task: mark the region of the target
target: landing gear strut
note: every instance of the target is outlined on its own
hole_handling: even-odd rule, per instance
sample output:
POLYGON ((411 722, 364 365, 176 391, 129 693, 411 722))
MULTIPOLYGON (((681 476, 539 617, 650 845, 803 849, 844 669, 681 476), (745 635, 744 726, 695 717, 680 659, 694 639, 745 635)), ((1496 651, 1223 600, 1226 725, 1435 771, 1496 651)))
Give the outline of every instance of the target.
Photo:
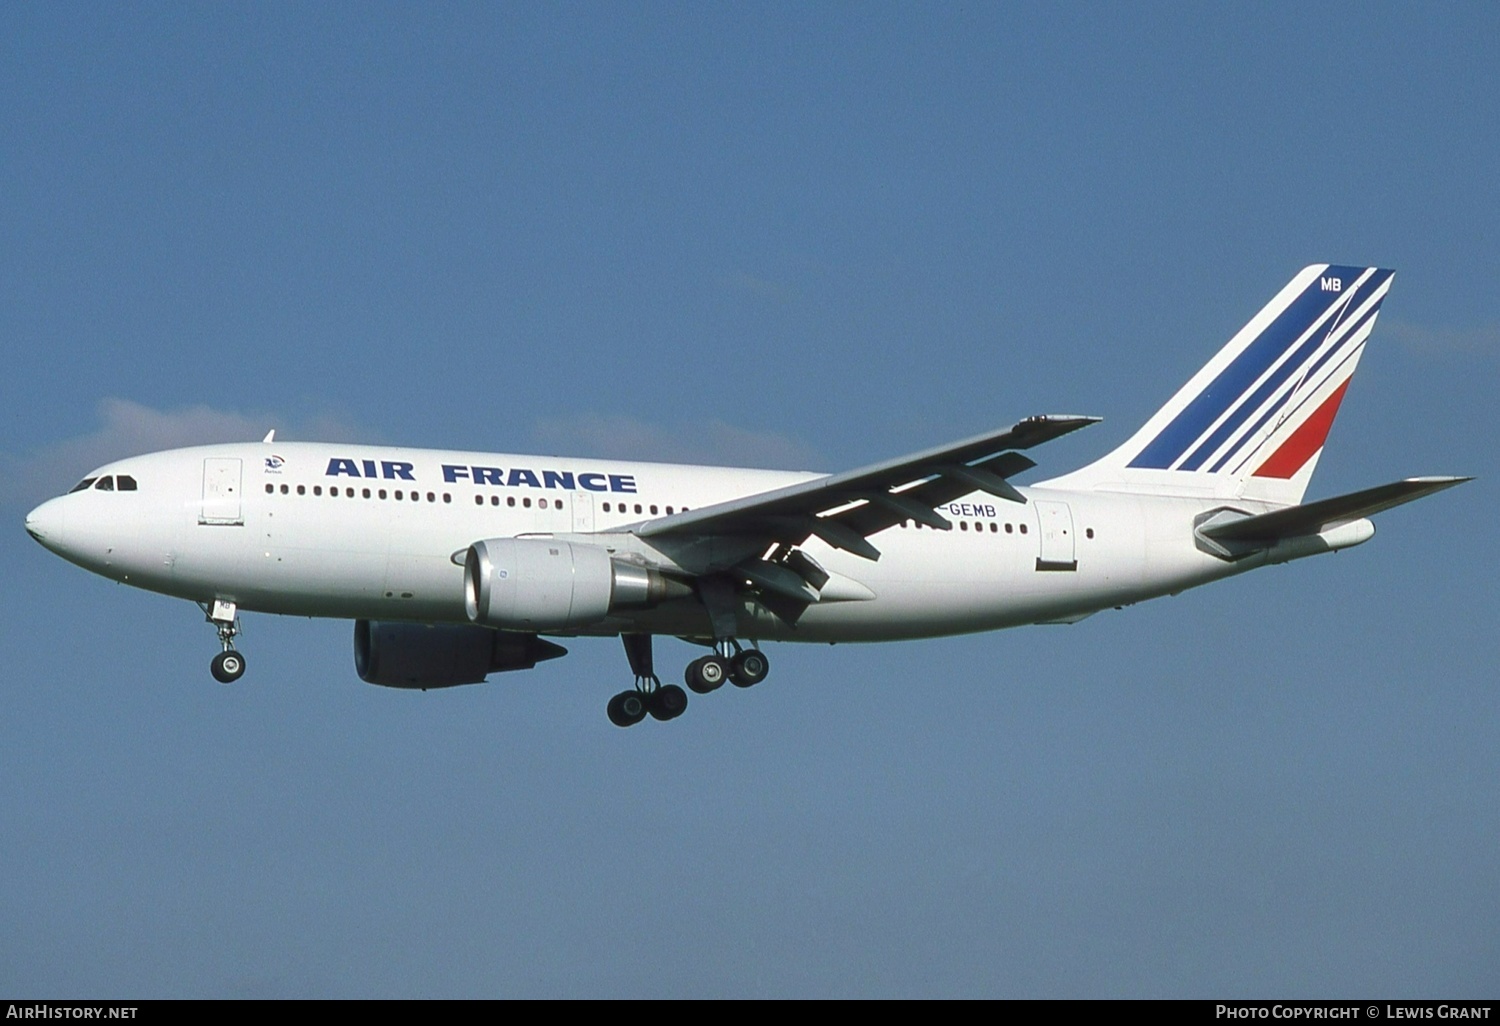
POLYGON ((689 664, 685 672, 686 684, 695 692, 705 694, 718 689, 726 678, 739 687, 747 688, 764 680, 769 670, 769 660, 758 648, 744 649, 734 636, 737 627, 739 598, 735 585, 727 577, 706 577, 698 583, 699 596, 709 614, 715 638, 713 654, 701 657, 689 664))
POLYGON ((640 722, 648 714, 661 722, 674 719, 685 711, 688 697, 681 687, 673 684, 662 685, 655 674, 652 647, 652 636, 648 634, 622 634, 622 641, 635 678, 635 689, 616 694, 608 703, 607 710, 610 721, 619 727, 628 727, 640 722))
POLYGON ((211 675, 222 684, 229 684, 239 679, 247 669, 245 659, 234 647, 233 640, 240 632, 236 603, 216 599, 212 604, 200 603, 207 621, 215 626, 223 650, 211 660, 211 675))

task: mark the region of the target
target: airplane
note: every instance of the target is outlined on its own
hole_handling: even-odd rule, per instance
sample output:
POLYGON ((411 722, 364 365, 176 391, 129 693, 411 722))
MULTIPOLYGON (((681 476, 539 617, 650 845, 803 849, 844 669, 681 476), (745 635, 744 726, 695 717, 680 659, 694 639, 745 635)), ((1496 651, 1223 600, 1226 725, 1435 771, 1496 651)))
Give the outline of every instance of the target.
POLYGON ((1332 423, 1394 277, 1391 270, 1319 264, 1301 270, 1125 443, 1081 469, 1023 487, 1010 480, 1037 464, 1022 452, 1097 422, 1099 417, 1042 414, 984 434, 837 474, 299 442, 220 444, 135 456, 100 467, 26 516, 27 532, 50 551, 105 578, 197 602, 220 638, 211 674, 226 685, 245 673, 245 658, 234 646, 241 611, 354 619, 355 672, 369 684, 422 690, 483 682, 492 673, 529 669, 568 651, 549 637, 620 636, 636 682, 607 702, 607 716, 617 727, 681 716, 688 694, 654 673, 653 637, 667 634, 708 648, 683 674, 695 694, 761 683, 770 669, 761 642, 866 642, 933 637, 1035 624, 1063 624, 1266 566, 1362 544, 1375 534, 1369 516, 1471 479, 1421 476, 1308 503, 1302 501, 1332 423))

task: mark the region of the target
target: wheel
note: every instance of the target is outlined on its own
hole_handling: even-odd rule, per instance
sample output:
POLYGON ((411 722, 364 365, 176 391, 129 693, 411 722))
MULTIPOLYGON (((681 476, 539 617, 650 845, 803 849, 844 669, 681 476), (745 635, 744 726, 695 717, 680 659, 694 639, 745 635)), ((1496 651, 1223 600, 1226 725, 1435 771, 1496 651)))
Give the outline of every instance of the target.
POLYGON ((769 671, 769 659, 758 649, 747 649, 736 654, 731 661, 730 670, 730 678, 735 685, 742 688, 748 688, 764 680, 769 671))
POLYGON ((211 672, 214 678, 221 683, 228 684, 238 680, 244 673, 246 665, 243 655, 231 649, 222 652, 211 660, 211 672))
POLYGON ((728 666, 725 660, 717 655, 708 655, 695 660, 689 664, 685 671, 685 679, 688 687, 696 693, 705 695, 721 687, 728 674, 728 666))
POLYGON ((647 703, 650 715, 660 721, 673 720, 685 711, 688 701, 686 693, 681 687, 670 683, 659 688, 649 696, 647 703))
POLYGON ((646 716, 647 706, 644 694, 634 690, 619 693, 611 699, 607 706, 607 714, 613 724, 620 727, 628 727, 640 722, 646 716))

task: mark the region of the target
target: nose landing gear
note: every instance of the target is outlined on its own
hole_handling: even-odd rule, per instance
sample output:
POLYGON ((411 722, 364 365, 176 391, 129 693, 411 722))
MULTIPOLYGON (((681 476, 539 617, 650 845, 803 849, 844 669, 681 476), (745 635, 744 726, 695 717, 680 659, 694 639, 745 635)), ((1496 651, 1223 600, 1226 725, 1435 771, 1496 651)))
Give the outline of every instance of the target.
POLYGON ((207 621, 215 626, 223 650, 211 660, 211 675, 221 684, 229 684, 239 679, 247 669, 245 659, 234 647, 233 640, 240 632, 235 603, 216 599, 212 604, 200 603, 207 621))

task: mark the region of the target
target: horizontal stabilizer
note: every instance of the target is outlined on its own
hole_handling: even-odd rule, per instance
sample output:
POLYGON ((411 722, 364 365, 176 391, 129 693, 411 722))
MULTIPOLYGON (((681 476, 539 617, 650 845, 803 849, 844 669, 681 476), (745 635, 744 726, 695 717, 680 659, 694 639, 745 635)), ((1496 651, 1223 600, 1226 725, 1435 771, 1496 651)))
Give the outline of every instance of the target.
POLYGON ((1472 479, 1464 476, 1411 478, 1344 495, 1257 515, 1206 523, 1198 528, 1198 533, 1217 542, 1272 542, 1279 539, 1321 533, 1328 529, 1426 496, 1472 479))

